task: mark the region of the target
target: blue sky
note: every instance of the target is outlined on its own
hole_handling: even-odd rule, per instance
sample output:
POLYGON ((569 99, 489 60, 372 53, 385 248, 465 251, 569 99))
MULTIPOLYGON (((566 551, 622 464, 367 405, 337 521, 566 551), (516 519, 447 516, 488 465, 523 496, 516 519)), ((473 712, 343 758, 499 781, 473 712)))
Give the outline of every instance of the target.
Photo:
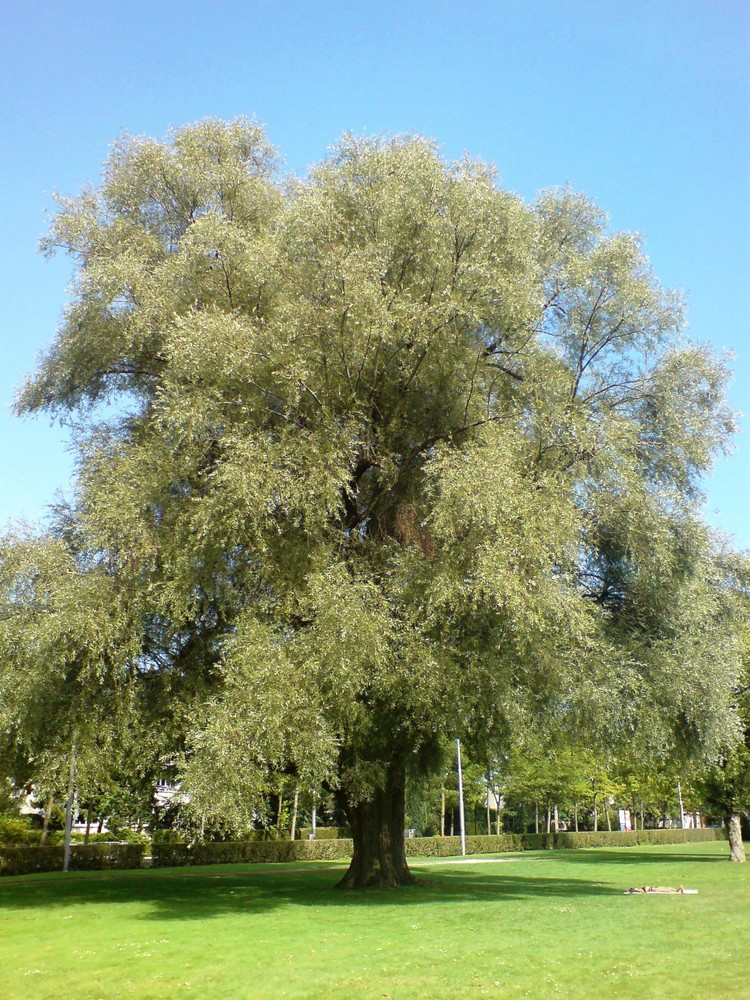
POLYGON ((732 404, 747 413, 733 456, 720 462, 707 485, 707 518, 750 549, 750 8, 748 0, 541 0, 450 3, 282 2, 77 2, 37 0, 31 4, 0 2, 0 149, 3 235, 0 253, 0 525, 18 517, 35 521, 70 477, 72 465, 64 431, 43 418, 19 420, 8 412, 15 389, 53 335, 64 304, 71 266, 63 259, 45 261, 35 249, 48 224, 52 190, 75 194, 86 181, 96 184, 111 141, 124 131, 161 137, 167 129, 208 116, 254 115, 265 124, 289 171, 304 173, 345 130, 368 133, 413 131, 437 139, 449 159, 467 152, 497 164, 503 185, 531 200, 538 189, 568 182, 592 197, 610 214, 614 228, 641 232, 658 277, 687 295, 691 337, 735 352, 732 404))

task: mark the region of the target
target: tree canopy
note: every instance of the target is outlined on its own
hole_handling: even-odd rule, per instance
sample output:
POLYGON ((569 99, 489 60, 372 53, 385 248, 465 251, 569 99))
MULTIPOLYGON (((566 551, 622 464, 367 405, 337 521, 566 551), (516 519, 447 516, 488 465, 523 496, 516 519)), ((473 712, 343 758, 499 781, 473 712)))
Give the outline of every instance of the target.
MULTIPOLYGON (((440 743, 457 735, 477 747, 499 744, 524 711, 667 748, 681 742, 709 750, 732 738, 735 720, 729 695, 739 661, 710 580, 710 539, 698 516, 701 478, 732 433, 725 360, 684 338, 681 302, 656 282, 636 236, 610 232, 603 212, 569 188, 547 191, 532 206, 499 187, 492 168, 470 159, 448 164, 425 138, 345 138, 303 181, 280 178, 275 152, 255 122, 209 120, 172 132, 164 142, 126 136, 114 144, 100 188, 63 200, 44 247, 69 253, 77 265, 74 290, 55 341, 18 397, 20 412, 46 411, 77 423, 79 452, 73 556, 85 594, 76 604, 119 608, 90 636, 86 611, 70 637, 92 689, 119 678, 177 720, 175 741, 192 807, 238 827, 252 814, 270 771, 294 773, 303 785, 326 781, 348 813, 356 851, 345 885, 408 881, 403 845, 404 769, 433 767, 440 743)), ((2 599, 28 618, 34 603, 12 582, 2 599)))

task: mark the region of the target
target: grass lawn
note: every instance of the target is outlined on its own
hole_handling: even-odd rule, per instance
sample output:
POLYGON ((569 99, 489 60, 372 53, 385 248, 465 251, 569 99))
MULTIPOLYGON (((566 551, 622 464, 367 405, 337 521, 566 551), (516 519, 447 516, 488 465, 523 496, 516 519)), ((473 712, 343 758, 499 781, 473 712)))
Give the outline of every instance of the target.
POLYGON ((0 998, 42 996, 86 1000, 134 997, 151 1000, 199 996, 203 998, 361 998, 545 997, 559 992, 569 997, 708 998, 750 997, 750 867, 728 863, 726 843, 710 843, 504 855, 498 862, 411 862, 423 881, 418 887, 353 894, 333 891, 342 864, 239 866, 105 873, 52 874, 0 879, 0 998), (644 883, 698 888, 696 896, 627 896, 623 890, 644 883))

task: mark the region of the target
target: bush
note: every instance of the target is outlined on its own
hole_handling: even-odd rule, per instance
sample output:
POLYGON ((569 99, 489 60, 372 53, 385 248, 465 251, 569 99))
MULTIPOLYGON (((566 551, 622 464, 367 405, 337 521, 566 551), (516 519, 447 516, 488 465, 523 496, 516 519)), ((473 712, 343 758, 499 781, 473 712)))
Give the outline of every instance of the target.
MULTIPOLYGON (((124 844, 91 844, 89 845, 71 845, 70 870, 98 870, 131 869, 140 867, 144 856, 144 845, 124 844)), ((0 876, 26 874, 38 872, 62 871, 64 857, 64 847, 60 846, 34 847, 0 847, 0 876)))
POLYGON ((186 843, 185 835, 179 831, 171 828, 162 829, 160 828, 152 831, 152 844, 182 844, 186 843))
POLYGON ((726 835, 724 830, 716 828, 706 828, 702 829, 650 829, 634 831, 562 832, 554 835, 556 848, 573 849, 599 847, 618 847, 654 844, 673 844, 691 842, 701 842, 725 839, 726 835))
MULTIPOLYGON (((88 844, 100 843, 125 842, 125 838, 114 835, 110 832, 94 833, 89 834, 88 844)), ((85 844, 86 841, 84 832, 74 831, 71 835, 72 844, 85 844)), ((52 843, 64 843, 64 832, 56 833, 52 843)))
MULTIPOLYGON (((348 859, 352 856, 353 845, 351 839, 338 838, 317 840, 216 842, 187 844, 153 842, 152 847, 152 867, 168 867, 198 865, 281 862, 348 859)), ((724 831, 713 829, 694 830, 650 830, 627 833, 620 832, 539 834, 504 834, 497 836, 466 836, 467 855, 499 854, 532 850, 548 850, 556 848, 614 847, 633 846, 640 844, 664 844, 724 839, 724 831)), ((410 838, 404 840, 407 857, 455 857, 461 854, 461 838, 455 837, 410 838)))
POLYGON ((0 844, 24 846, 38 845, 40 837, 40 831, 33 828, 30 819, 26 817, 20 817, 0 816, 0 844))
POLYGON ((192 844, 173 844, 153 843, 152 848, 152 867, 167 867, 187 865, 197 865, 332 860, 350 858, 352 854, 352 841, 344 839, 329 839, 320 841, 292 841, 288 840, 196 843, 192 844))
MULTIPOLYGON (((528 850, 552 849, 553 845, 553 834, 515 834, 510 833, 498 835, 466 836, 466 855, 475 855, 504 853, 528 850)), ((409 838, 405 841, 407 857, 449 857, 461 855, 461 837, 455 837, 409 838)))
MULTIPOLYGON (((317 826, 315 840, 340 839, 351 839, 351 831, 345 827, 323 827, 317 826)), ((299 837, 303 840, 308 840, 313 831, 311 826, 307 828, 303 827, 299 829, 299 837)))

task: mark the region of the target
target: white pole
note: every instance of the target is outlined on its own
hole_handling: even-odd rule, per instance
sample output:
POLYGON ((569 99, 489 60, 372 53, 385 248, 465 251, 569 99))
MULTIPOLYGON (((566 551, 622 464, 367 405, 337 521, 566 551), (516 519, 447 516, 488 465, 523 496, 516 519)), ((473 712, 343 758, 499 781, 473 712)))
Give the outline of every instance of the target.
POLYGON ((685 827, 685 822, 683 801, 682 797, 681 788, 681 784, 679 780, 677 782, 677 788, 679 805, 680 817, 680 825, 683 830, 685 827))
POLYGON ((315 840, 316 838, 317 818, 316 807, 316 795, 317 794, 313 793, 313 800, 311 815, 312 839, 315 840))
POLYGON ((462 775, 460 740, 456 738, 457 758, 458 792, 459 806, 460 831, 461 843, 461 854, 466 856, 465 827, 465 820, 462 775))
POLYGON ((76 745, 76 741, 74 736, 72 747, 70 764, 68 794, 66 805, 64 845, 64 853, 63 872, 69 871, 71 844, 71 837, 73 818, 75 794, 76 745))

